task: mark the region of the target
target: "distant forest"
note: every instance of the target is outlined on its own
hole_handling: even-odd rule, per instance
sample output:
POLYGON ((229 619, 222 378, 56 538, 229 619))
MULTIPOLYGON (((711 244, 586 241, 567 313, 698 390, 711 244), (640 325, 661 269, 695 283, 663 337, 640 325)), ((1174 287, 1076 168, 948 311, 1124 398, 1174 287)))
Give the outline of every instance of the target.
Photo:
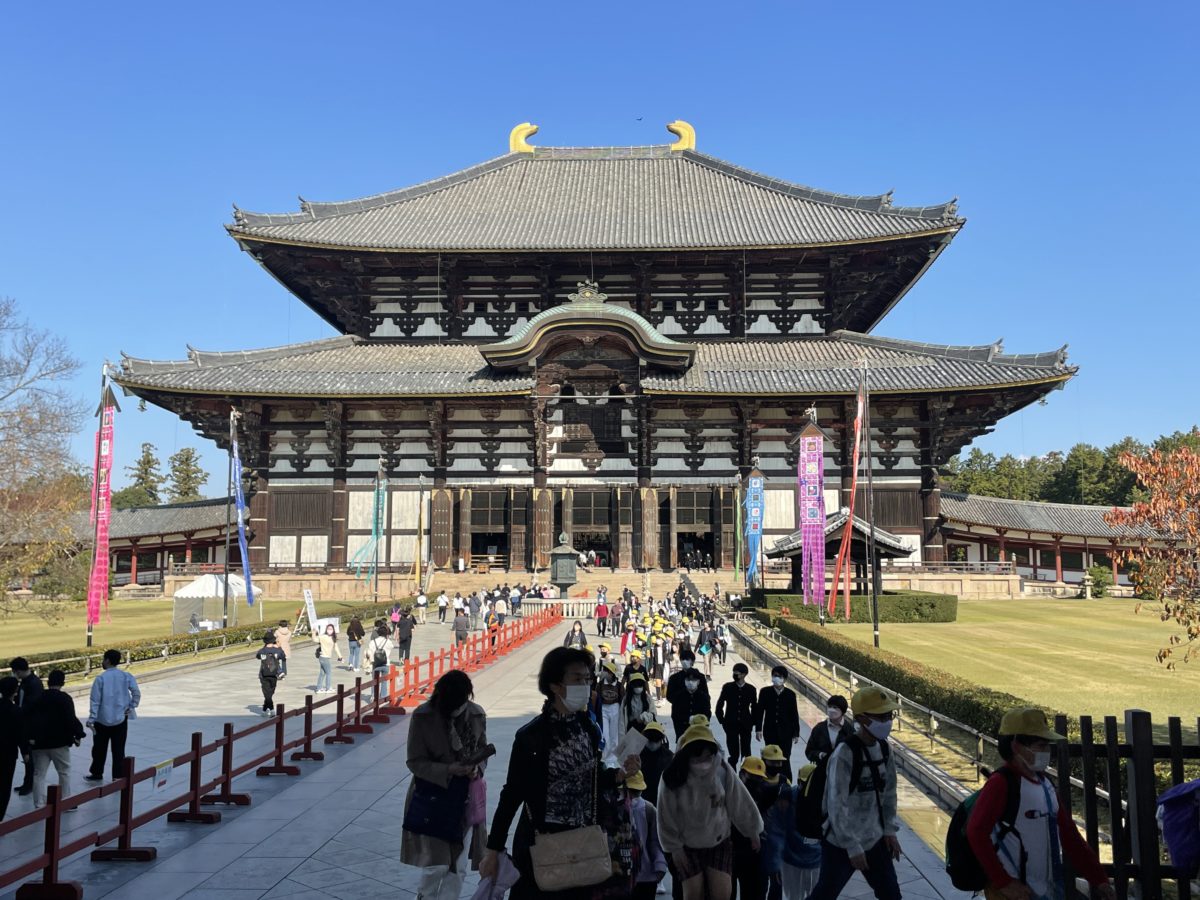
POLYGON ((1053 451, 1043 456, 1020 458, 1008 453, 1000 457, 973 448, 966 456, 953 456, 946 468, 942 483, 944 489, 968 493, 1012 499, 1110 506, 1124 506, 1143 498, 1133 475, 1119 461, 1123 452, 1144 453, 1152 449, 1167 452, 1186 446, 1200 451, 1200 431, 1194 428, 1189 432, 1178 432, 1160 437, 1149 446, 1129 436, 1103 449, 1087 443, 1076 444, 1069 452, 1053 451))

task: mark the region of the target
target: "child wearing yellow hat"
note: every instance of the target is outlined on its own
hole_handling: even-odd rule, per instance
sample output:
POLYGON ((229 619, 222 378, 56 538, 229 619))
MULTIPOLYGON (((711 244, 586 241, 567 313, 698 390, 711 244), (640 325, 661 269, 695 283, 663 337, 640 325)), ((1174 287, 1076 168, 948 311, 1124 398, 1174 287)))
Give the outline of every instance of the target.
POLYGON ((668 871, 668 867, 658 834, 658 815, 656 807, 644 797, 648 785, 643 773, 640 771, 626 778, 624 784, 625 792, 629 802, 630 817, 635 843, 639 849, 637 869, 633 874, 634 882, 632 897, 636 900, 653 900, 659 883, 668 871))
POLYGON ((747 788, 724 759, 708 724, 697 723, 688 726, 681 736, 675 756, 665 772, 659 793, 659 831, 663 849, 670 855, 673 875, 682 884, 684 897, 728 897, 731 892, 733 867, 733 843, 730 837, 734 829, 747 838, 754 850, 758 849, 764 820, 747 788))

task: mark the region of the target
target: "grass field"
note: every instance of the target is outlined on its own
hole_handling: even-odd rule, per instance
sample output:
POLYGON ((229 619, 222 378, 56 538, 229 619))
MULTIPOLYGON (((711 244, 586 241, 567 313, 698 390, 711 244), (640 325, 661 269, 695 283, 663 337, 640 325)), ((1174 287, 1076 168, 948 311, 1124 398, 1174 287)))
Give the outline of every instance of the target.
MULTIPOLYGON (((1182 716, 1186 725, 1200 715, 1200 665, 1183 665, 1171 672, 1157 662, 1154 655, 1172 633, 1172 625, 1160 621, 1152 611, 1135 614, 1133 600, 1030 600, 1006 601, 960 600, 957 623, 882 625, 880 646, 970 680, 1075 715, 1122 715, 1126 708, 1150 709, 1156 719, 1170 715, 1182 716)), ((871 625, 841 625, 838 630, 870 644, 871 625)))
MULTIPOLYGON (((0 619, 0 663, 5 665, 11 656, 83 648, 86 642, 86 611, 82 602, 68 606, 61 618, 54 622, 47 622, 34 612, 19 611, 0 619)), ((111 622, 102 613, 100 623, 94 627, 94 646, 133 640, 159 638, 170 635, 173 600, 113 600, 109 607, 111 622)), ((295 600, 268 600, 261 604, 264 621, 270 622, 285 618, 293 619, 302 603, 295 600)), ((340 611, 362 606, 362 602, 323 601, 317 603, 318 615, 335 615, 340 611)), ((239 625, 249 625, 259 620, 258 608, 251 610, 244 607, 239 610, 239 625)))

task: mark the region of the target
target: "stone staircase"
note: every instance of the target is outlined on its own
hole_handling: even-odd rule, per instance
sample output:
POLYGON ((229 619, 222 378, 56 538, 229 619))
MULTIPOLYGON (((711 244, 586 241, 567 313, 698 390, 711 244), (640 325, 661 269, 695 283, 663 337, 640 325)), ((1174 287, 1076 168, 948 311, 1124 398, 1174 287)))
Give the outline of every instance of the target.
MULTIPOLYGON (((591 571, 578 571, 578 582, 568 591, 571 598, 595 598, 598 587, 607 585, 610 599, 617 597, 625 586, 642 596, 648 593, 658 599, 675 589, 681 581, 695 594, 712 592, 714 582, 720 583, 724 592, 733 582, 733 572, 728 570, 706 573, 695 572, 689 576, 682 569, 674 572, 653 571, 645 573, 597 568, 591 571)), ((429 593, 435 597, 443 589, 452 595, 456 591, 464 594, 483 588, 491 589, 497 585, 522 583, 529 584, 532 573, 517 573, 495 572, 484 574, 469 572, 459 573, 439 570, 433 574, 429 584, 429 593)), ((539 574, 544 579, 547 573, 543 569, 539 574)))

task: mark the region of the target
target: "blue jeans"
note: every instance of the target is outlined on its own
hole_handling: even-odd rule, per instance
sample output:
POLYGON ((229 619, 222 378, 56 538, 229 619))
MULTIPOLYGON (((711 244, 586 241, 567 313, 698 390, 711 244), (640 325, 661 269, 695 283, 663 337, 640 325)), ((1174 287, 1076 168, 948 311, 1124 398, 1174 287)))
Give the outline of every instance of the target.
POLYGON ((349 654, 348 663, 351 669, 356 670, 361 669, 361 643, 353 640, 349 642, 349 654))
MULTIPOLYGON (((821 846, 821 860, 818 881, 806 900, 835 900, 856 871, 851 864, 846 851, 822 839, 821 846)), ((882 838, 865 852, 868 868, 863 874, 878 900, 900 900, 901 895, 891 854, 882 838)))
POLYGON ((323 656, 318 660, 319 666, 316 691, 330 690, 332 686, 331 671, 332 673, 332 659, 323 656))

